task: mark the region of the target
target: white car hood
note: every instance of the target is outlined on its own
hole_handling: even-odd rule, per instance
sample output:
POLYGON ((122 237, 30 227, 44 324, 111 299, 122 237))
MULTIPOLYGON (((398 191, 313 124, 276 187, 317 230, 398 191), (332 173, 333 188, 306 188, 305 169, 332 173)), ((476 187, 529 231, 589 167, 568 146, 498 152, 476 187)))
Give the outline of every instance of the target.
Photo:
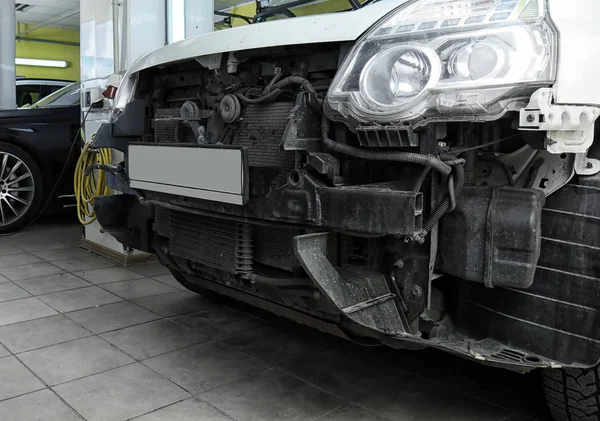
POLYGON ((226 52, 256 49, 279 46, 318 43, 352 41, 358 38, 374 24, 388 13, 409 0, 383 0, 358 10, 352 11, 285 19, 243 26, 214 32, 187 39, 155 50, 138 59, 126 73, 131 74, 145 69, 167 63, 226 52))

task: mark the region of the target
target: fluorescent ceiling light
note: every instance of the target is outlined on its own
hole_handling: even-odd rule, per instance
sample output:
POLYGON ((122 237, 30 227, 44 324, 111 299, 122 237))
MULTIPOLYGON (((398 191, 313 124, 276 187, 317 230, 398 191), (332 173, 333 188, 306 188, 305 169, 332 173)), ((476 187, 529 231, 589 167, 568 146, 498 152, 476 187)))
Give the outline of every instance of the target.
POLYGON ((15 61, 16 65, 31 66, 45 67, 64 68, 68 66, 68 61, 58 60, 35 59, 25 58, 16 58, 15 61))

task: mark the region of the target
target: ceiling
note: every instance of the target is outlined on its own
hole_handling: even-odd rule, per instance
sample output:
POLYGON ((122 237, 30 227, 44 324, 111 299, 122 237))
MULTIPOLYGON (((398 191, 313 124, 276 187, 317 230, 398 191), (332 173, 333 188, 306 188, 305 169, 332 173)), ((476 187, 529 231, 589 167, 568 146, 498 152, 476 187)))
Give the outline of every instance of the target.
POLYGON ((69 29, 79 29, 79 0, 16 0, 16 18, 17 22, 37 25, 43 25, 55 27, 61 27, 69 29))
MULTIPOLYGON (((17 22, 36 25, 42 25, 54 27, 61 27, 69 29, 79 29, 80 20, 79 11, 79 0, 16 0, 17 7, 16 14, 16 18, 17 22)), ((215 9, 220 10, 228 8, 249 0, 215 0, 215 9)), ((199 0, 190 0, 194 2, 199 0)))

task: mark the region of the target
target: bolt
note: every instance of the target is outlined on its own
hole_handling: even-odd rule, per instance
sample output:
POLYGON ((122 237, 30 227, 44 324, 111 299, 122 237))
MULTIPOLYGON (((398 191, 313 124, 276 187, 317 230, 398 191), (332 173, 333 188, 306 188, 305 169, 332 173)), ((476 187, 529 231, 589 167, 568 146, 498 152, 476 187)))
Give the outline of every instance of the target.
POLYGON ((414 297, 415 296, 417 298, 421 297, 423 292, 421 287, 417 285, 413 286, 411 291, 414 297))
POLYGON ((535 116, 533 114, 529 114, 527 117, 527 121, 531 123, 535 121, 535 116))
POLYGON ((438 142, 438 147, 443 148, 445 148, 447 145, 447 143, 445 142, 438 142))
POLYGON ((402 259, 398 259, 394 264, 393 266, 398 269, 403 269, 404 265, 404 261, 402 259))
POLYGON ((591 169, 593 168, 593 164, 591 162, 587 162, 586 167, 587 169, 591 169))

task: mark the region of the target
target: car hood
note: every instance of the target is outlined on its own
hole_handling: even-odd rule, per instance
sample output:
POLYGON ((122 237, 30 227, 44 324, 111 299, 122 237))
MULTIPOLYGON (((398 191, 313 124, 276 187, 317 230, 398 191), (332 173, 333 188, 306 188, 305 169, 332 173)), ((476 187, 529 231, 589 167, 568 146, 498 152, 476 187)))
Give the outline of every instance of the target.
POLYGON ((192 58, 227 52, 248 50, 289 45, 352 41, 357 39, 374 24, 392 10, 409 0, 383 0, 358 10, 285 19, 248 25, 204 34, 171 44, 153 51, 140 58, 132 65, 127 73, 131 74, 151 67, 192 58))

